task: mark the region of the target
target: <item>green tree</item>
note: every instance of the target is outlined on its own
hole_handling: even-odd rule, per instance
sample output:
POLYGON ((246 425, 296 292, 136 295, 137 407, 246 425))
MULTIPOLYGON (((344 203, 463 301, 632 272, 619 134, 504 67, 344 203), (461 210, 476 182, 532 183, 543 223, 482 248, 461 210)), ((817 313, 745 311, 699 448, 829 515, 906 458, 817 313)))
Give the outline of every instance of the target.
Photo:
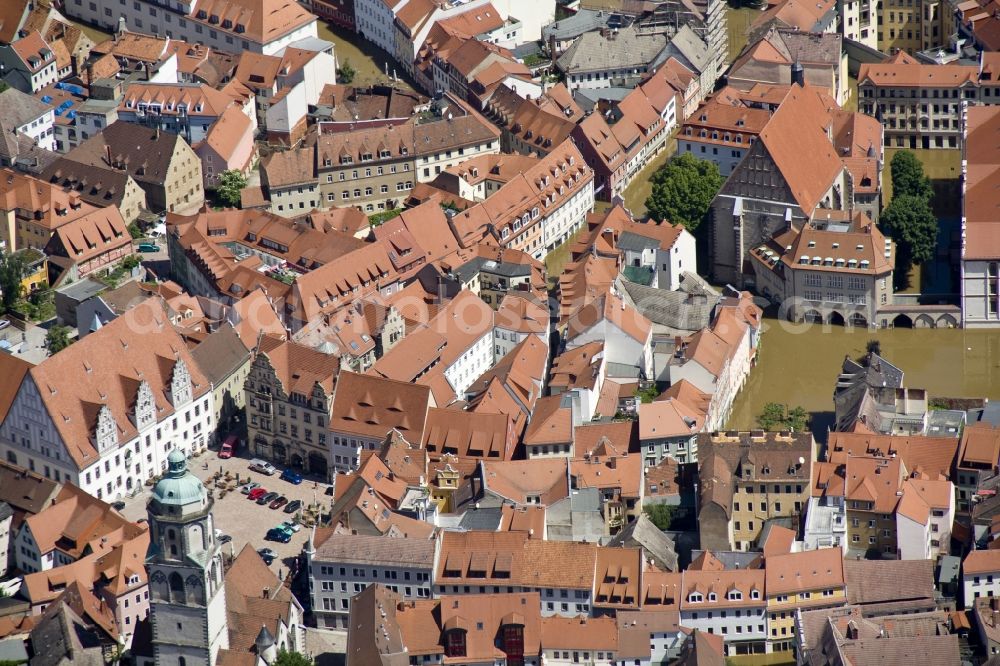
POLYGON ((229 205, 234 207, 239 205, 241 197, 240 196, 241 190, 247 186, 247 179, 239 170, 227 170, 219 174, 219 183, 216 189, 217 193, 222 200, 229 205))
POLYGON ((280 650, 272 666, 314 666, 315 662, 304 655, 300 653, 284 650, 280 650))
POLYGON ((653 402, 659 394, 655 385, 654 384, 642 389, 636 389, 635 396, 639 398, 641 403, 646 404, 653 402))
POLYGON ((938 224, 926 198, 907 194, 900 196, 894 196, 891 202, 882 213, 879 224, 883 231, 895 241, 897 248, 895 271, 901 281, 905 281, 911 267, 917 263, 924 263, 932 258, 937 244, 938 224))
POLYGON ((789 429, 796 432, 801 432, 805 430, 808 424, 809 416, 808 412, 798 405, 788 412, 785 422, 789 429))
POLYGON ((18 301, 22 294, 23 288, 21 281, 25 277, 27 269, 26 263, 22 255, 14 253, 0 253, 0 291, 2 295, 0 302, 5 313, 18 301))
POLYGON ((809 413, 801 407, 797 406, 789 410, 786 404, 772 402, 766 404, 756 419, 758 427, 766 431, 789 430, 799 432, 803 431, 808 427, 809 413))
POLYGON ((866 347, 866 355, 870 353, 870 354, 881 355, 881 347, 880 342, 877 338, 875 339, 871 339, 867 342, 866 347))
POLYGON ((49 351, 50 356, 57 353, 71 344, 70 335, 70 328, 60 325, 53 325, 46 334, 45 343, 49 351))
POLYGON ((647 518, 660 530, 668 530, 670 527, 676 514, 676 506, 659 503, 654 503, 643 506, 643 511, 647 518))
POLYGON ((337 70, 337 82, 341 84, 347 85, 352 83, 356 75, 356 70, 351 65, 349 60, 345 60, 337 70))
POLYGON ((139 239, 144 237, 144 234, 138 225, 134 222, 132 222, 127 227, 131 237, 134 239, 139 239))
POLYGON ((757 424, 761 429, 770 431, 779 429, 785 418, 786 405, 773 402, 768 402, 764 407, 761 413, 756 419, 757 424))
POLYGON ((677 224, 681 224, 693 233, 706 217, 712 201, 725 180, 714 163, 697 158, 689 153, 684 153, 665 164, 652 178, 652 192, 645 204, 651 217, 677 224))
POLYGON ((924 173, 922 165, 914 153, 908 150, 901 150, 894 155, 890 164, 894 198, 900 196, 911 196, 923 198, 929 201, 933 194, 930 182, 924 173))

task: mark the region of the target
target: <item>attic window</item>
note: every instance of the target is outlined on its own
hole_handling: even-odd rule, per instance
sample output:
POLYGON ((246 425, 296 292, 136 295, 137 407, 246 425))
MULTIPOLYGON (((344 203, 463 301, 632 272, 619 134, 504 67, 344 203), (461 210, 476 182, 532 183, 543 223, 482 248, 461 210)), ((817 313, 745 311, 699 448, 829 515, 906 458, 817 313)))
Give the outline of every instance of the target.
POLYGON ((688 600, 692 603, 699 603, 703 601, 703 598, 701 594, 697 592, 692 592, 689 596, 688 600))
POLYGON ((226 19, 222 21, 222 27, 225 29, 231 29, 232 27, 232 22, 230 19, 226 19))
POLYGON ((209 18, 209 23, 212 24, 218 24, 219 22, 219 18, 218 16, 213 14, 209 18))
POLYGON ((195 18, 204 20, 203 19, 207 18, 207 12, 204 10, 198 10, 198 11, 195 18))
POLYGON ((711 602, 715 602, 717 599, 717 595, 713 592, 708 594, 708 601, 711 602))
POLYGON ((728 596, 728 599, 737 601, 742 600, 742 593, 738 590, 731 590, 728 596))
POLYGON ((235 29, 236 33, 244 33, 245 31, 245 27, 243 24, 237 23, 235 29))

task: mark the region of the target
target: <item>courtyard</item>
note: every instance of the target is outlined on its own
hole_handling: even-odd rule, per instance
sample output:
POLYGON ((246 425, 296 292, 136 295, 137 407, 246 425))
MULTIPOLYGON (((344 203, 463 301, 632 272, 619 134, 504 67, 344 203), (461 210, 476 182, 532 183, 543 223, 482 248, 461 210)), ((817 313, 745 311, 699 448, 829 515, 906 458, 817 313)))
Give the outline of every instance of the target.
MULTIPOLYGON (((333 498, 325 493, 331 484, 321 482, 318 478, 304 477, 301 484, 296 485, 279 478, 280 473, 268 476, 248 470, 249 460, 243 447, 241 454, 229 459, 220 459, 216 450, 210 450, 188 460, 188 470, 209 486, 215 500, 213 512, 216 528, 233 539, 222 547, 227 557, 236 557, 248 543, 255 549, 270 548, 278 555, 270 567, 277 573, 287 574, 294 560, 300 553, 311 531, 308 526, 316 512, 311 509, 319 507, 328 514, 333 498), (257 482, 269 491, 276 492, 292 501, 301 500, 304 509, 291 514, 284 512, 284 508, 271 509, 266 505, 259 505, 240 492, 239 487, 249 481, 257 482), (289 544, 265 540, 266 531, 287 520, 299 522, 302 526, 298 532, 293 534, 289 544)), ((146 504, 150 496, 151 487, 147 486, 138 495, 125 499, 126 506, 122 513, 132 521, 146 518, 146 504)))

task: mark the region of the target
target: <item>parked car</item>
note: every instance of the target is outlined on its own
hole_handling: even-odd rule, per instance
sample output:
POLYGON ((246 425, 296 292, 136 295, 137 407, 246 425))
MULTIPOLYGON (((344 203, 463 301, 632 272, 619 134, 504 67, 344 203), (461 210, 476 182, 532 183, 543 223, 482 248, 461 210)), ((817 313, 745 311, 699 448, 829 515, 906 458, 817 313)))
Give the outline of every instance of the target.
POLYGON ((288 499, 283 496, 279 496, 270 503, 269 506, 270 509, 278 509, 288 503, 288 499))
POLYGON ((281 475, 281 479, 289 482, 296 485, 301 484, 303 479, 301 474, 291 469, 285 469, 281 475))
POLYGON ((290 529, 289 529, 285 523, 283 523, 271 529, 275 530, 279 530, 285 533, 291 537, 295 531, 290 529))
POLYGON ((219 535, 217 539, 220 544, 224 544, 228 543, 232 541, 232 536, 227 534, 219 535))
POLYGON ((302 506, 302 502, 299 500, 294 500, 287 504, 284 508, 284 512, 289 514, 294 513, 299 510, 302 506))
POLYGON ((138 245, 138 251, 144 253, 155 253, 160 251, 159 245, 149 242, 145 242, 138 245))
POLYGON ((11 322, 7 319, 0 319, 0 330, 3 330, 11 325, 11 322))
POLYGON ((248 495, 255 489, 261 487, 261 484, 256 482, 250 482, 241 487, 241 491, 243 494, 248 495))
POLYGON ((288 521, 284 521, 279 527, 290 531, 296 533, 301 530, 301 525, 288 521))
POLYGON ((282 543, 288 543, 291 539, 291 534, 279 528, 270 528, 266 534, 265 539, 269 541, 274 541, 282 543))
POLYGON ((113 509, 120 512, 124 510, 126 505, 124 501, 116 501, 111 504, 113 509))
POLYGON ((264 505, 268 504, 278 498, 278 493, 274 492, 268 492, 260 496, 256 500, 259 505, 264 505))
POLYGON ((277 471, 275 467, 266 461, 258 459, 250 460, 249 469, 269 476, 274 475, 277 471))
POLYGON ((219 456, 220 459, 227 459, 232 457, 239 443, 239 438, 235 435, 229 435, 223 443, 220 449, 219 456))
POLYGON ((248 498, 255 501, 270 493, 264 487, 260 486, 256 487, 249 493, 248 498))
POLYGON ((261 558, 269 565, 277 558, 277 553, 273 550, 269 548, 262 548, 257 551, 261 558))

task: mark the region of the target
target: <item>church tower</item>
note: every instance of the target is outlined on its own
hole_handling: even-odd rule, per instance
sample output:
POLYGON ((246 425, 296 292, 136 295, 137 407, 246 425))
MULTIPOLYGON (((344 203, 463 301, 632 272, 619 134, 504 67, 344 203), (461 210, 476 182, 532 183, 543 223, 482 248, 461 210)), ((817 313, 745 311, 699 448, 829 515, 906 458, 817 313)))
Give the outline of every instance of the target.
POLYGON ((187 470, 185 456, 176 449, 168 455, 168 471, 154 487, 147 508, 151 541, 147 559, 150 591, 154 657, 156 666, 213 666, 220 649, 229 648, 221 546, 216 540, 212 512, 213 502, 202 482, 187 470))

